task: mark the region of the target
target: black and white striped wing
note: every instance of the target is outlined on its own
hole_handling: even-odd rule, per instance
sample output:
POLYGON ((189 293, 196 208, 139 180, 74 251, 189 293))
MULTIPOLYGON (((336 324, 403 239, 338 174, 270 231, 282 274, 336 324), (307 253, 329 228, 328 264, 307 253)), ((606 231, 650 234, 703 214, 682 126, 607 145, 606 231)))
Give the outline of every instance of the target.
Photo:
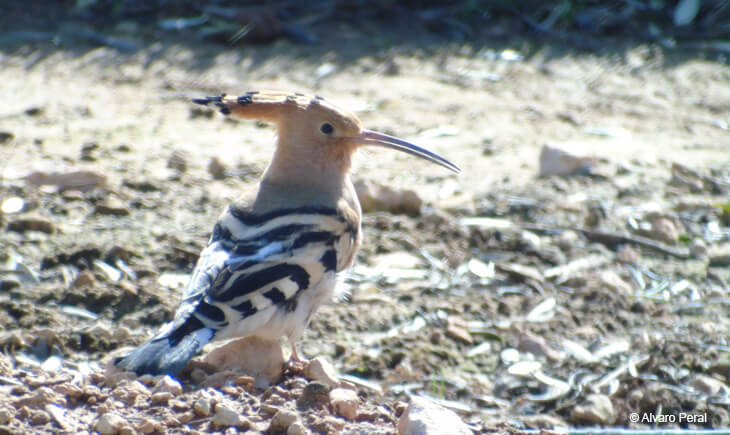
POLYGON ((218 330, 225 328, 231 322, 239 322, 274 305, 295 307, 298 296, 320 282, 329 273, 340 271, 347 266, 356 247, 358 229, 335 210, 327 208, 303 208, 279 211, 262 215, 248 215, 230 207, 216 225, 209 244, 203 251, 185 292, 185 296, 176 318, 195 317, 206 326, 218 330))

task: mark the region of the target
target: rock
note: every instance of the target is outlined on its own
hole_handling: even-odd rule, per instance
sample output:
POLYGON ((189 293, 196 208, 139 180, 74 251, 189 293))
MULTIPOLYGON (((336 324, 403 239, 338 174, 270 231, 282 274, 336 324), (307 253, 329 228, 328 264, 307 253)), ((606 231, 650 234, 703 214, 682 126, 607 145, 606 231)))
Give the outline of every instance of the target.
POLYGON ((456 413, 441 406, 424 397, 413 396, 410 400, 407 408, 401 416, 398 422, 397 428, 400 435, 438 435, 442 434, 463 435, 472 435, 473 433, 469 428, 459 417, 456 413))
POLYGON ((175 396, 181 395, 183 393, 183 389, 181 383, 168 375, 165 375, 158 381, 154 388, 153 393, 168 392, 175 396))
POLYGON ((174 151, 169 158, 167 162, 167 167, 175 170, 180 173, 186 172, 188 164, 187 162, 188 160, 186 153, 179 151, 174 151))
POLYGON ((22 233, 28 231, 36 231, 48 234, 53 234, 56 230, 54 223, 50 220, 44 217, 37 215, 30 215, 30 214, 15 218, 8 223, 7 228, 8 231, 13 231, 22 233))
POLYGON ((297 405, 300 409, 317 408, 324 408, 329 402, 329 393, 332 389, 327 385, 318 381, 312 381, 303 390, 301 395, 297 400, 297 405))
POLYGON ((20 287, 21 283, 17 278, 13 277, 3 277, 3 279, 0 279, 0 291, 4 291, 3 292, 12 290, 12 289, 20 287))
POLYGON ((284 432, 293 424, 298 421, 298 417, 297 413, 291 410, 283 409, 279 409, 274 415, 271 421, 270 426, 268 432, 275 433, 284 432))
POLYGON ((15 412, 14 412, 13 408, 5 407, 1 408, 0 409, 0 425, 2 425, 6 424, 11 421, 14 417, 15 412))
POLYGON ((6 131, 0 131, 0 144, 3 144, 10 141, 14 139, 14 134, 10 132, 6 131))
POLYGON ((329 361, 327 361, 324 357, 318 356, 310 362, 305 368, 303 373, 305 377, 311 380, 320 382, 326 385, 330 388, 334 388, 339 385, 339 382, 336 371, 329 361))
POLYGON ((561 144, 561 148, 555 146, 543 145, 539 159, 539 176, 544 177, 554 175, 571 175, 588 172, 597 159, 593 156, 582 156, 573 150, 569 150, 561 144))
POLYGON ((114 435, 119 433, 120 428, 127 424, 122 417, 114 413, 106 413, 99 417, 93 428, 102 435, 114 435))
POLYGON ((124 402, 128 405, 133 405, 139 396, 147 397, 149 394, 147 387, 137 380, 129 382, 123 381, 116 387, 112 393, 113 397, 124 402))
POLYGON ((211 404, 211 400, 207 398, 199 398, 193 405, 194 410, 199 416, 206 417, 210 415, 212 406, 211 404))
POLYGON ((32 186, 40 187, 46 185, 51 185, 55 186, 61 191, 72 189, 82 191, 87 191, 98 187, 102 187, 106 185, 107 178, 105 175, 91 171, 75 171, 64 173, 47 173, 36 171, 24 177, 26 183, 32 186))
POLYGON ((288 427, 286 434, 289 435, 304 435, 309 433, 305 427, 301 422, 297 421, 296 421, 288 427))
POLYGON ((549 360, 554 362, 557 361, 562 361, 565 357, 564 353, 549 346, 544 337, 534 334, 529 331, 525 331, 520 334, 518 349, 523 352, 528 352, 538 357, 543 356, 549 360))
POLYGON ((239 426, 246 426, 247 420, 242 418, 240 414, 230 407, 224 404, 219 403, 216 407, 215 413, 212 419, 213 424, 220 427, 239 426))
POLYGON ((220 371, 224 369, 239 370, 255 378, 256 387, 265 387, 276 382, 282 374, 285 361, 281 347, 278 341, 265 340, 257 337, 248 337, 225 343, 214 348, 202 358, 203 363, 211 365, 220 371))
POLYGON ((83 144, 81 148, 80 159, 84 161, 96 161, 98 157, 97 154, 100 147, 97 143, 93 142, 89 142, 83 144))
POLYGON ((144 418, 140 423, 138 427, 138 430, 142 433, 147 434, 155 432, 156 428, 156 424, 153 420, 148 418, 144 418))
POLYGON ((690 244, 690 252, 692 257, 702 259, 708 257, 709 251, 707 244, 703 239, 699 238, 694 238, 690 244))
POLYGON ((330 391, 329 396, 330 402, 335 411, 336 414, 349 420, 354 420, 356 416, 359 403, 357 392, 350 389, 336 388, 330 391))
POLYGON ((627 264, 638 264, 641 258, 641 254, 638 248, 629 245, 624 245, 619 248, 617 255, 617 260, 622 263, 627 264))
POLYGON ((603 425, 612 425, 615 421, 615 412, 611 401, 608 396, 601 394, 589 394, 582 402, 575 406, 571 413, 571 420, 574 422, 579 422, 603 425))
POLYGON ((598 275, 599 284, 622 296, 628 296, 633 295, 633 289, 631 285, 625 281, 613 270, 603 270, 598 275))
POLYGON ((707 395, 713 396, 716 395, 726 395, 730 394, 730 388, 724 382, 709 376, 700 374, 695 377, 691 385, 697 390, 707 395))
POLYGON ((355 183, 355 187, 363 212, 385 211, 395 214, 405 214, 411 216, 418 216, 423 202, 416 192, 412 190, 397 190, 390 187, 379 184, 369 180, 359 180, 355 183))
POLYGON ((49 414, 42 410, 32 409, 28 419, 32 425, 36 426, 39 425, 43 425, 49 422, 51 418, 49 414))
POLYGON ((730 243, 725 243, 723 244, 715 245, 711 245, 708 250, 709 264, 712 266, 726 266, 730 265, 730 243))
POLYGON ((0 212, 3 214, 12 214, 17 213, 23 211, 26 207, 26 202, 23 198, 17 197, 9 197, 4 199, 0 205, 0 212))
POLYGON ((211 176, 215 179, 222 179, 226 177, 227 167, 216 157, 212 157, 208 165, 208 171, 211 176))
POLYGON ((174 397, 172 393, 168 392, 158 392, 153 394, 150 398, 150 402, 154 404, 166 404, 174 397))
POLYGON ((661 241, 665 243, 675 245, 679 239, 679 232, 673 220, 662 216, 658 216, 651 220, 651 231, 647 234, 650 238, 661 241))
POLYGON ((472 345, 474 341, 470 333, 469 332, 467 323, 462 319, 458 317, 453 316, 449 316, 447 320, 447 325, 445 333, 448 337, 458 342, 465 344, 472 345))
POLYGON ((72 283, 72 287, 75 288, 96 287, 97 281, 93 273, 89 270, 82 270, 77 276, 72 283))
POLYGON ((115 198, 111 197, 102 202, 96 204, 95 208, 95 212, 101 215, 126 216, 130 214, 130 210, 119 200, 115 198))

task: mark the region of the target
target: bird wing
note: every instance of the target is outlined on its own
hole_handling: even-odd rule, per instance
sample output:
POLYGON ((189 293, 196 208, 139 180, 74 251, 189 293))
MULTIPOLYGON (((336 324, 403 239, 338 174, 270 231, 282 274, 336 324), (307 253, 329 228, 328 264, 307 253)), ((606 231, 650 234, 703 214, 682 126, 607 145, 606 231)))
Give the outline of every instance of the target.
MULTIPOLYGON (((359 227, 348 220, 344 214, 333 208, 319 207, 300 207, 255 215, 230 206, 216 224, 208 246, 203 250, 184 294, 184 298, 171 326, 157 335, 162 335, 182 326, 193 316, 204 326, 219 330, 233 321, 240 321, 275 304, 284 305, 292 303, 300 293, 321 281, 328 272, 337 272, 347 267, 357 247, 359 227)), ((177 335, 190 332, 181 330, 177 335)))

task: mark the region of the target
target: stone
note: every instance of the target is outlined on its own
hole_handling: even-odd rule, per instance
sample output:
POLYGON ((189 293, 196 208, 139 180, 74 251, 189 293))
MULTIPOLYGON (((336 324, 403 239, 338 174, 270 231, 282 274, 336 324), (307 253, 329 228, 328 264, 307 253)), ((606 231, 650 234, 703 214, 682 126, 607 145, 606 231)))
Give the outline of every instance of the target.
POLYGON ((37 187, 48 185, 56 186, 59 191, 71 190, 87 191, 98 187, 102 187, 106 185, 107 179, 106 175, 91 171, 75 171, 64 173, 56 173, 34 172, 24 177, 26 184, 37 187))
POLYGON ((297 422, 298 418, 297 413, 291 410, 283 409, 279 409, 272 418, 270 425, 269 432, 277 433, 282 432, 286 430, 293 424, 297 422))
POLYGON ((167 404, 173 397, 173 395, 169 392, 158 392, 153 394, 152 394, 150 398, 150 402, 154 404, 167 404))
POLYGON ((319 356, 312 360, 311 360, 304 370, 304 375, 307 379, 320 382, 326 385, 330 388, 333 388, 339 385, 339 382, 336 371, 330 362, 323 357, 319 356))
POLYGON ((102 435, 114 435, 119 433, 120 428, 126 424, 123 418, 117 414, 108 412, 101 415, 95 424, 94 429, 102 435))
POLYGON ((153 390, 154 393, 164 392, 168 392, 175 396, 181 395, 183 393, 183 389, 181 383, 168 375, 165 375, 158 381, 153 390))
POLYGON ((340 388, 336 388, 330 391, 329 396, 330 402, 336 414, 349 420, 354 420, 357 414, 359 403, 358 393, 350 389, 340 388))
POLYGON ((297 400, 297 405, 300 409, 317 408, 324 408, 329 402, 329 393, 332 389, 327 385, 318 381, 312 381, 303 390, 301 395, 297 400))
POLYGON ((309 433, 309 432, 301 422, 297 421, 296 421, 289 426, 286 433, 288 435, 304 435, 309 433))
POLYGON ((712 266, 730 266, 730 243, 723 243, 725 244, 711 245, 708 251, 709 263, 712 266))
POLYGON ((188 165, 188 158, 186 153, 181 151, 174 151, 170 156, 167 162, 167 167, 173 169, 178 172, 182 173, 186 172, 188 165))
POLYGON ((219 180, 225 178, 227 173, 227 167, 216 157, 212 157, 209 162, 208 167, 208 171, 211 176, 215 179, 219 180))
POLYGON ((56 227, 52 221, 44 217, 38 215, 28 214, 29 215, 20 216, 7 223, 7 231, 13 231, 22 233, 28 231, 37 231, 42 233, 51 234, 55 233, 56 227))
POLYGON ((0 131, 0 144, 3 144, 10 141, 14 139, 15 135, 11 132, 7 131, 0 131))
POLYGON ((96 287, 97 281, 93 273, 89 270, 82 270, 77 276, 74 280, 72 284, 72 288, 83 288, 87 287, 91 288, 96 287))
POLYGON ((588 172, 597 159, 593 156, 581 155, 578 150, 570 150, 564 145, 557 146, 543 145, 539 158, 539 176, 544 177, 554 175, 558 175, 565 176, 588 172))
POLYGON ((4 408, 0 408, 0 425, 2 425, 6 424, 11 421, 14 417, 14 411, 12 408, 6 407, 4 408))
POLYGON ((129 209, 119 200, 111 196, 102 202, 96 204, 95 208, 95 212, 100 215, 123 216, 127 216, 131 213, 129 209))
POLYGON ((155 432, 156 428, 156 426, 155 421, 149 418, 143 418, 138 427, 138 429, 141 433, 148 434, 155 432))
POLYGON ((589 394, 584 400, 574 407, 571 413, 571 421, 576 422, 589 423, 603 425, 612 425, 615 421, 615 413, 612 402, 608 396, 601 394, 589 394))
POLYGON ((650 238, 661 241, 665 243, 673 245, 677 243, 679 239, 679 232, 673 220, 662 216, 658 216, 651 220, 651 229, 648 235, 650 238))
POLYGON ((245 421, 245 419, 242 419, 241 415, 233 409, 225 404, 219 403, 216 407, 215 413, 212 419, 213 424, 220 427, 241 426, 245 421))
POLYGON ((454 340, 461 343, 465 344, 472 345, 474 341, 468 329, 468 326, 464 320, 458 317, 453 316, 449 316, 447 320, 447 324, 446 328, 445 335, 454 340))
POLYGON ((697 390, 707 395, 713 396, 716 395, 730 395, 730 387, 720 380, 709 376, 700 374, 695 377, 691 385, 697 390))
POLYGON ((35 426, 39 425, 43 425, 49 422, 51 418, 49 414, 42 410, 36 410, 32 410, 28 418, 31 424, 35 426))
POLYGON ((598 280, 600 284, 615 293, 621 296, 629 296, 633 295, 633 289, 631 285, 625 281, 613 270, 603 270, 598 275, 598 280))
POLYGON ((405 214, 411 216, 419 216, 423 201, 415 191, 406 189, 396 189, 368 180, 359 180, 354 184, 363 212, 385 211, 395 214, 405 214))
POLYGON ((397 428, 399 435, 438 435, 442 434, 461 435, 472 435, 473 433, 469 428, 456 413, 443 407, 424 397, 413 396, 410 400, 408 406, 401 416, 398 422, 397 428))
POLYGON ((210 399, 206 398, 200 398, 194 403, 193 407, 196 413, 203 417, 208 417, 211 413, 211 408, 212 408, 210 399))

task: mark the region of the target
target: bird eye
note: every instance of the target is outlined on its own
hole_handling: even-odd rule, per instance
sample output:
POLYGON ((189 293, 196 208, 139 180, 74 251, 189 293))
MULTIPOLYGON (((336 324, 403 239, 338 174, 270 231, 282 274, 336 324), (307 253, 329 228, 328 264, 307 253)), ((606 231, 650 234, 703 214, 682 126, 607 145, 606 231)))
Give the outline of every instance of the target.
POLYGON ((323 133, 328 135, 332 133, 334 131, 334 127, 329 123, 325 123, 321 125, 320 130, 323 133))

